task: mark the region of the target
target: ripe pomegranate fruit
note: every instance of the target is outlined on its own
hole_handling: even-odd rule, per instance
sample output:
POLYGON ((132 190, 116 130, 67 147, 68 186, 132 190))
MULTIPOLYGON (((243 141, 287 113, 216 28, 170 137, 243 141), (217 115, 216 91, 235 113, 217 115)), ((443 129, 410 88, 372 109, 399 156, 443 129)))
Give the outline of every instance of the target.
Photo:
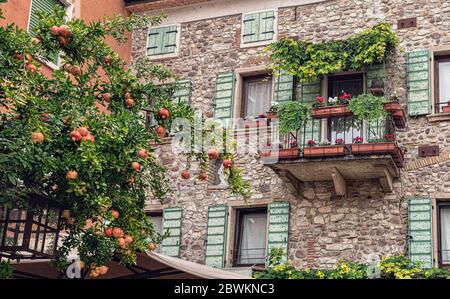
POLYGON ((93 142, 95 141, 95 137, 91 134, 90 133, 86 136, 84 136, 83 135, 82 140, 88 142, 93 142))
POLYGON ((139 171, 141 170, 141 164, 137 162, 132 162, 131 165, 134 170, 139 171))
POLYGON ((105 228, 105 229, 104 233, 106 237, 111 237, 113 234, 113 229, 109 227, 105 228))
POLYGON ((134 99, 130 98, 128 99, 126 99, 125 102, 127 108, 131 108, 135 106, 135 102, 134 99))
POLYGON ((121 237, 117 239, 117 244, 118 242, 119 247, 124 248, 126 245, 125 239, 121 237))
POLYGON ((190 174, 189 170, 183 170, 181 173, 181 177, 186 180, 190 178, 190 174))
POLYGON ((35 132, 33 133, 32 133, 31 137, 33 142, 36 143, 42 143, 45 139, 44 134, 41 132, 35 132))
POLYGON ((116 219, 118 219, 120 215, 120 213, 116 210, 111 210, 112 217, 116 219))
POLYGON ((102 266, 97 268, 98 269, 97 272, 101 275, 105 275, 108 271, 108 267, 106 266, 102 266))
POLYGON ((71 36, 71 32, 70 31, 69 26, 64 24, 64 25, 59 26, 58 31, 59 35, 65 38, 67 38, 71 36))
POLYGON ((151 251, 155 250, 157 246, 156 245, 156 244, 151 242, 151 243, 148 244, 148 249, 151 251))
POLYGON ((123 230, 121 228, 115 227, 113 230, 113 236, 116 238, 118 238, 122 236, 123 234, 123 230))
POLYGON ((160 108, 158 112, 159 116, 164 120, 168 119, 170 115, 169 110, 168 110, 165 108, 160 108))
POLYGON ((138 152, 138 156, 143 159, 147 159, 148 157, 148 151, 145 149, 140 149, 138 152))
POLYGON ((74 131, 70 132, 70 134, 69 134, 72 140, 76 142, 80 141, 82 138, 81 134, 76 130, 72 130, 74 131))
POLYGON ((65 71, 70 73, 72 68, 72 65, 67 63, 63 65, 65 66, 63 67, 65 71))
POLYGON ((157 126, 155 129, 155 133, 157 134, 159 138, 164 138, 166 135, 166 130, 165 128, 161 126, 157 126))
POLYGON ((133 238, 130 236, 125 236, 125 243, 127 244, 131 244, 133 242, 133 238))
POLYGON ((231 168, 232 164, 232 160, 228 159, 225 159, 223 162, 224 169, 225 168, 231 168))
POLYGON ((23 58, 20 54, 16 53, 14 56, 15 59, 19 61, 22 61, 23 59, 23 58))
POLYGON ((207 153, 210 160, 214 160, 218 158, 219 154, 218 150, 214 148, 210 148, 212 149, 209 149, 207 153))
POLYGON ((55 37, 59 35, 59 27, 57 26, 53 26, 50 28, 51 34, 51 35, 55 37))
POLYGON ((89 134, 89 130, 85 127, 80 127, 76 130, 80 133, 81 136, 87 136, 89 134))
POLYGON ((124 95, 124 99, 128 99, 132 98, 131 93, 130 92, 126 92, 124 95))
POLYGON ((71 180, 76 180, 78 176, 78 173, 76 171, 70 170, 72 171, 68 171, 66 174, 66 179, 71 180))

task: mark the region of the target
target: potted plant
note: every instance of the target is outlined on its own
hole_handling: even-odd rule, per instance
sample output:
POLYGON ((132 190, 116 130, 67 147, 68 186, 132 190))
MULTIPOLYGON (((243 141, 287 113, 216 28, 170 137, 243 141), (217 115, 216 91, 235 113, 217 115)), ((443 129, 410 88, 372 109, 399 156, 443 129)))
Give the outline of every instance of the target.
POLYGON ((343 143, 343 139, 341 143, 333 145, 327 140, 321 142, 319 146, 316 146, 316 144, 314 140, 309 140, 307 144, 308 145, 304 150, 303 156, 307 158, 322 157, 332 157, 341 156, 345 155, 345 146, 343 143))
POLYGON ((450 113, 450 99, 447 103, 447 106, 443 106, 442 109, 443 112, 446 113, 450 113))
POLYGON ((314 119, 322 118, 337 117, 341 117, 351 115, 351 110, 350 112, 348 108, 348 104, 352 96, 351 94, 344 92, 341 96, 337 97, 330 97, 327 103, 324 98, 320 96, 317 97, 317 101, 311 109, 311 114, 314 119))
POLYGON ((289 159, 298 158, 299 156, 299 150, 297 145, 297 141, 295 139, 295 142, 291 141, 290 146, 290 148, 282 148, 280 143, 280 147, 273 147, 271 143, 266 144, 260 152, 260 157, 263 158, 273 157, 277 157, 280 159, 289 159))
POLYGON ((270 120, 276 119, 278 117, 277 114, 278 104, 276 102, 272 102, 272 105, 267 113, 267 119, 270 120))
POLYGON ((398 167, 402 167, 404 162, 404 158, 403 153, 400 149, 395 142, 395 134, 388 133, 382 138, 376 138, 369 140, 369 143, 362 143, 363 140, 362 137, 358 137, 354 138, 353 143, 351 147, 351 153, 355 155, 372 155, 387 154, 391 155, 394 161, 398 167))
POLYGON ((388 101, 383 104, 386 111, 391 113, 401 109, 400 103, 399 102, 399 98, 395 94, 391 96, 388 101))

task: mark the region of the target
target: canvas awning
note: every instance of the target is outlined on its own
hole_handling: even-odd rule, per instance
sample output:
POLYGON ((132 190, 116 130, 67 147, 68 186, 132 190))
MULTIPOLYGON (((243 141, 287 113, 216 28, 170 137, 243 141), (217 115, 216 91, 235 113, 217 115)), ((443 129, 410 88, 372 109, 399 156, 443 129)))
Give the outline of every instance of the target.
MULTIPOLYGON (((214 268, 177 258, 167 256, 152 252, 147 253, 138 253, 137 258, 137 264, 132 266, 125 266, 119 263, 117 258, 107 264, 109 269, 107 274, 95 279, 251 279, 251 277, 232 272, 214 268)), ((51 260, 43 260, 27 261, 23 260, 19 263, 10 262, 14 270, 14 278, 38 278, 61 279, 67 278, 65 274, 57 271, 51 264, 51 260)), ((87 274, 84 278, 90 278, 87 274)))

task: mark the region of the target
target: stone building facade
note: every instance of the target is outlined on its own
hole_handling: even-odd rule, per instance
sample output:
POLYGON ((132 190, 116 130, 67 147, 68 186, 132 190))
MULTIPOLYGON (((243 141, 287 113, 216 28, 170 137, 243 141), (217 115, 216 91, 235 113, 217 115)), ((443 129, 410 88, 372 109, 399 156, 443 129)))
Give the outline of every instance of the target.
MULTIPOLYGON (((445 253, 449 230, 442 226, 446 200, 450 198, 450 187, 448 171, 450 166, 450 115, 441 112, 441 107, 436 108, 434 82, 439 79, 435 75, 437 61, 450 53, 450 3, 444 0, 372 1, 347 0, 313 1, 267 1, 251 5, 233 1, 202 1, 166 9, 169 16, 162 24, 178 26, 176 55, 149 56, 181 77, 191 81, 190 104, 210 117, 214 116, 217 76, 221 73, 232 72, 238 80, 248 74, 258 74, 266 70, 266 60, 259 54, 267 43, 243 44, 243 19, 248 13, 272 10, 276 11, 274 40, 289 36, 315 42, 345 38, 382 22, 391 24, 400 41, 399 49, 386 65, 386 94, 396 94, 407 114, 406 127, 396 129, 398 146, 404 151, 405 160, 402 168, 395 168, 391 188, 387 191, 376 177, 356 179, 351 175, 345 175, 346 196, 337 196, 334 180, 294 180, 284 172, 263 163, 257 152, 238 156, 235 161, 243 171, 244 178, 251 182, 252 198, 246 203, 232 195, 227 188, 192 179, 182 180, 179 173, 185 168, 185 157, 171 153, 170 138, 156 149, 159 158, 168 169, 174 192, 163 204, 149 199, 149 211, 156 214, 167 208, 180 207, 179 222, 181 234, 175 254, 184 259, 207 264, 208 220, 211 206, 226 205, 228 212, 225 223, 227 230, 223 247, 223 267, 229 268, 234 266, 236 211, 251 207, 267 207, 274 202, 288 203, 289 208, 287 245, 289 258, 299 267, 331 267, 341 256, 367 262, 381 256, 409 253, 436 266, 448 263, 445 253), (430 102, 420 107, 428 111, 417 113, 413 112, 408 87, 412 75, 408 73, 408 53, 423 49, 430 56, 423 60, 427 66, 428 80, 427 91, 422 100, 430 102), (438 146, 437 152, 429 157, 419 156, 419 146, 438 146), (415 18, 416 24, 408 28, 399 28, 399 20, 415 18)), ((136 60, 147 55, 149 27, 133 31, 132 59, 136 60)), ((159 10, 147 5, 145 11, 136 4, 133 9, 140 13, 159 14, 159 10)), ((345 168, 345 163, 354 163, 342 158, 334 160, 337 168, 345 168)), ((199 172, 194 162, 191 173, 199 172)), ((314 160, 318 168, 323 160, 314 160)), ((235 103, 232 109, 236 112, 238 108, 235 103)), ((234 88, 242 88, 238 82, 234 88)))

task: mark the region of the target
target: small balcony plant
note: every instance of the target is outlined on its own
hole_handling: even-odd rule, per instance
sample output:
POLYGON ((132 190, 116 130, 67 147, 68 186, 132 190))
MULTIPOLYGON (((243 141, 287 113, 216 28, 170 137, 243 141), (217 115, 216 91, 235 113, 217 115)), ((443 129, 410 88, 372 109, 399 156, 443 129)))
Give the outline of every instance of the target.
POLYGON ((443 112, 446 113, 450 113, 450 99, 447 103, 447 106, 443 106, 442 109, 443 112))
POLYGON ((277 114, 278 106, 277 102, 272 102, 272 104, 267 113, 267 119, 271 120, 274 119, 278 118, 277 114))
POLYGON ((311 108, 311 114, 313 118, 322 118, 337 117, 341 117, 351 115, 351 110, 350 112, 348 108, 348 104, 352 96, 350 93, 343 92, 342 96, 328 98, 327 102, 322 96, 317 96, 317 103, 313 104, 313 108, 311 108))
POLYGON ((380 138, 374 138, 370 139, 368 143, 362 143, 363 141, 362 137, 357 137, 353 139, 353 143, 351 147, 352 154, 357 155, 378 155, 387 154, 391 155, 394 161, 398 167, 402 167, 404 159, 403 154, 401 150, 394 141, 396 141, 395 134, 387 133, 384 137, 380 138))
POLYGON ((309 140, 307 144, 309 146, 304 148, 304 151, 303 156, 306 158, 329 157, 333 157, 346 155, 345 154, 345 146, 342 140, 342 143, 340 144, 331 145, 331 142, 328 140, 324 140, 320 142, 318 146, 316 146, 316 142, 313 140, 309 140))

